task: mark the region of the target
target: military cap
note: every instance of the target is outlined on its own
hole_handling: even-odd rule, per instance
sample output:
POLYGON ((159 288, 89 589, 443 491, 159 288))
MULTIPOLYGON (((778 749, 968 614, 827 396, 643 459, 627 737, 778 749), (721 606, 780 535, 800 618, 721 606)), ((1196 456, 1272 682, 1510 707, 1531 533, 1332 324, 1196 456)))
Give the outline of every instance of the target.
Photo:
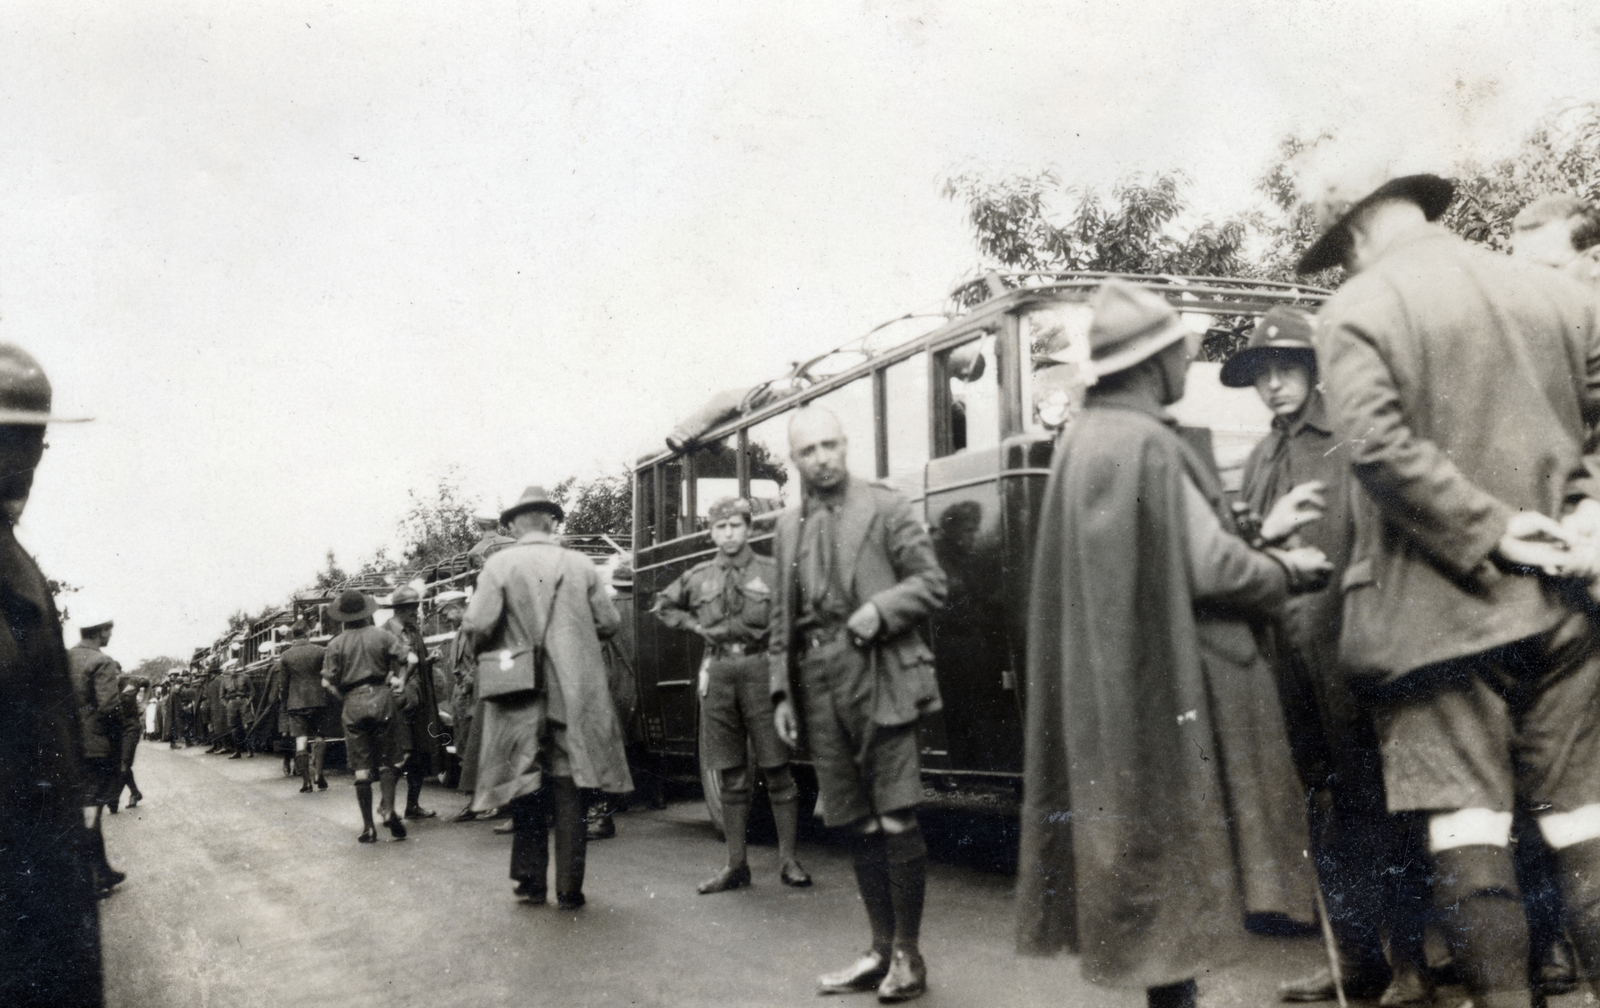
POLYGON ((748 525, 751 521, 752 508, 748 500, 740 497, 728 497, 719 500, 712 504, 707 512, 709 522, 714 523, 737 516, 742 517, 748 525))

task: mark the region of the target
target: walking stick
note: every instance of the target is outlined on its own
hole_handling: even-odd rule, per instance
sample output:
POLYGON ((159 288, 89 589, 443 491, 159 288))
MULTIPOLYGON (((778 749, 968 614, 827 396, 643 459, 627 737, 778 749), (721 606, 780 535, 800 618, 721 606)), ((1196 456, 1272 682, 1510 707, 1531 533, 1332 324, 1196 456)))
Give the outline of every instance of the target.
MULTIPOLYGON (((1339 1008, 1348 1008, 1342 977, 1337 947, 1320 881, 1316 877, 1313 864, 1313 879, 1315 899, 1335 990, 1339 1008)), ((1303 854, 1309 861, 1309 851, 1305 850, 1303 854)))

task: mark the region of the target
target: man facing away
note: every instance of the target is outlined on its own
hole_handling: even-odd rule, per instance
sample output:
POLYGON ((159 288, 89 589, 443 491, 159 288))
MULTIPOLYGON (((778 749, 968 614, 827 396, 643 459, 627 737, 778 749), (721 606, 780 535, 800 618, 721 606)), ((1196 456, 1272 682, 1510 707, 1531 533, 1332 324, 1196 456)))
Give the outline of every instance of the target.
POLYGON ((480 699, 473 729, 479 756, 473 794, 475 811, 506 805, 512 809, 513 837, 510 870, 516 895, 532 905, 547 902, 550 841, 545 820, 552 812, 555 824, 555 889, 561 910, 582 908, 586 845, 583 788, 621 794, 632 790, 620 729, 608 687, 599 639, 615 634, 619 618, 590 559, 559 544, 554 532, 565 513, 540 487, 530 487, 500 518, 517 536, 517 542, 487 558, 460 630, 465 653, 480 661, 479 690, 484 687, 483 662, 498 662, 509 668, 518 656, 543 654, 543 682, 528 682, 528 688, 480 699))
POLYGON ((15 536, 14 528, 24 512, 44 449, 45 425, 60 420, 51 414, 51 387, 39 364, 17 346, 0 343, 0 609, 0 724, 0 861, 0 1003, 15 1008, 97 1007, 102 1003, 100 933, 93 878, 81 844, 86 819, 98 816, 97 803, 84 791, 79 772, 81 746, 76 694, 61 636, 60 623, 46 579, 15 536))
POLYGON ((312 793, 314 788, 325 790, 328 786, 323 775, 327 734, 337 727, 333 719, 337 715, 321 679, 327 649, 308 640, 309 629, 304 619, 296 619, 290 628, 291 643, 275 659, 283 691, 279 700, 287 714, 289 734, 294 738, 294 772, 303 779, 300 793, 312 793))
POLYGON ((377 776, 380 787, 378 815, 395 840, 406 839, 405 825, 393 808, 399 770, 405 765, 409 739, 400 720, 398 697, 404 687, 404 671, 408 648, 401 639, 371 623, 380 603, 358 590, 346 588, 326 610, 329 617, 344 624, 344 630, 332 639, 326 649, 321 676, 325 689, 343 698, 341 716, 348 760, 353 776, 364 829, 358 838, 361 843, 377 842, 372 805, 372 779, 377 776))
POLYGON ((141 676, 123 674, 118 677, 118 704, 123 726, 121 738, 118 742, 118 778, 109 808, 115 811, 124 787, 130 793, 126 808, 134 809, 143 798, 133 775, 133 767, 138 745, 145 728, 145 709, 144 696, 150 689, 149 680, 141 676))
POLYGON ((70 673, 77 698, 80 731, 85 805, 95 808, 88 840, 97 893, 103 897, 126 876, 111 868, 107 860, 101 824, 101 812, 109 805, 115 814, 115 797, 120 788, 119 766, 122 724, 118 681, 122 673, 119 664, 103 651, 112 638, 113 622, 96 613, 94 625, 80 625, 80 641, 67 652, 70 673))
POLYGON ((948 587, 928 534, 904 497, 891 489, 852 478, 846 466, 848 443, 837 418, 822 406, 797 409, 788 423, 791 457, 802 479, 802 500, 780 514, 776 525, 774 604, 768 655, 778 737, 794 748, 804 732, 818 778, 825 825, 843 830, 851 839, 855 872, 871 931, 871 947, 853 964, 818 978, 821 994, 877 990, 881 1002, 903 1001, 926 991, 926 968, 919 947, 926 874, 926 850, 915 809, 922 797, 917 727, 921 715, 941 709, 931 653, 917 625, 944 604, 948 587))
POLYGON ((1214 470, 1178 436, 1166 407, 1183 397, 1189 358, 1183 322, 1158 294, 1112 280, 1095 293, 1089 339, 1093 377, 1083 412, 1058 439, 1043 504, 1030 593, 1024 788, 1018 895, 1020 951, 1045 955, 1076 943, 1086 978, 1107 986, 1144 989, 1151 1008, 1193 1008, 1197 978, 1243 955, 1247 914, 1308 920, 1314 892, 1303 858, 1307 834, 1302 790, 1295 774, 1272 673, 1257 648, 1249 619, 1269 616, 1291 590, 1320 587, 1328 564, 1316 549, 1257 551, 1236 533, 1214 470))
POLYGON ((436 812, 421 807, 420 797, 425 779, 444 771, 444 740, 446 732, 439 719, 437 697, 431 661, 420 624, 420 592, 408 585, 395 590, 389 604, 394 614, 384 628, 407 643, 408 650, 406 683, 400 711, 403 727, 409 737, 409 754, 405 770, 407 789, 404 817, 408 819, 424 819, 436 817, 436 812))
POLYGON ((766 776, 778 837, 781 882, 791 886, 808 886, 811 881, 794 855, 798 818, 798 788, 789 767, 790 751, 777 736, 766 656, 768 625, 776 568, 772 560, 757 555, 748 545, 752 513, 747 500, 731 497, 714 503, 707 512, 716 556, 691 568, 658 594, 652 612, 668 627, 694 632, 704 639, 706 656, 699 675, 701 718, 700 758, 703 767, 720 776, 727 850, 727 865, 697 888, 704 895, 751 885, 751 875, 746 856, 746 836, 754 779, 751 757, 766 776))
POLYGON ((1392 177, 1385 168, 1353 166, 1329 178, 1312 200, 1324 233, 1297 265, 1305 273, 1342 263, 1353 275, 1324 306, 1316 343, 1336 432, 1351 444, 1353 473, 1365 492, 1356 496, 1354 560, 1345 575, 1340 664, 1373 692, 1389 810, 1426 813, 1434 896, 1458 965, 1477 1008, 1526 1008, 1529 1004, 1528 931, 1509 845, 1514 812, 1528 810, 1555 854, 1571 937, 1591 985, 1600 970, 1600 696, 1600 659, 1588 615, 1567 602, 1555 579, 1573 557, 1568 547, 1600 528, 1598 457, 1584 454, 1585 427, 1600 416, 1600 324, 1591 291, 1559 273, 1476 249, 1434 224, 1453 198, 1453 183, 1430 174, 1392 177))

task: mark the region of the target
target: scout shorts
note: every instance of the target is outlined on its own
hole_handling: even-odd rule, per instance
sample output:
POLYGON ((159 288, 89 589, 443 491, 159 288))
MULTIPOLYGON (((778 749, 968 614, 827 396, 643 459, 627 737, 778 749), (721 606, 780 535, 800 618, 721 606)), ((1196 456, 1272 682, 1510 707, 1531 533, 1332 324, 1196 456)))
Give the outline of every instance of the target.
POLYGON ((397 767, 404 762, 409 750, 409 739, 392 693, 386 685, 364 684, 346 692, 342 724, 345 737, 348 767, 354 772, 364 770, 375 773, 383 767, 397 767))
POLYGON ((833 640, 807 650, 800 663, 806 741, 817 774, 824 824, 830 827, 846 825, 871 815, 882 815, 914 807, 923 799, 916 722, 894 726, 877 725, 870 719, 871 675, 867 652, 853 645, 842 633, 833 640))
POLYGON ((334 709, 328 706, 314 708, 293 710, 287 713, 288 734, 293 737, 335 737, 341 733, 341 725, 334 709))
POLYGON ((1420 669, 1387 686, 1377 696, 1375 710, 1390 812, 1473 808, 1512 812, 1519 799, 1538 812, 1564 812, 1600 801, 1600 650, 1586 615, 1574 614, 1553 630, 1479 654, 1420 669))
POLYGON ((747 765, 753 756, 754 764, 765 769, 787 765, 790 753, 776 734, 768 664, 765 654, 750 656, 712 659, 707 694, 701 701, 700 759, 706 769, 723 770, 747 765))

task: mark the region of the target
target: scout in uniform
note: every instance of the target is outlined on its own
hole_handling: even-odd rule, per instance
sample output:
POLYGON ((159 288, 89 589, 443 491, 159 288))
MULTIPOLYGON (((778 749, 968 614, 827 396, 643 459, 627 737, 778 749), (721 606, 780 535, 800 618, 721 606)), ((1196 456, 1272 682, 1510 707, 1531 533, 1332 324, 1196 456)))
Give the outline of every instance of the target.
POLYGON ((694 632, 707 642, 698 687, 701 704, 700 758, 704 767, 720 775, 728 855, 726 867, 697 887, 703 895, 751 885, 751 875, 746 856, 746 833, 754 778, 751 756, 766 776, 778 837, 781 881, 790 886, 807 886, 812 881, 795 858, 799 792, 789 767, 790 752, 776 734, 765 650, 776 569, 773 561, 750 550, 751 508, 745 499, 727 498, 711 506, 707 515, 718 554, 688 570, 657 596, 652 612, 667 626, 694 632))
POLYGON ((444 741, 447 732, 439 717, 436 687, 433 679, 432 664, 420 625, 420 593, 408 584, 393 592, 389 604, 394 614, 384 628, 405 642, 409 650, 407 679, 401 702, 401 720, 409 738, 409 754, 405 772, 407 790, 404 817, 408 819, 435 818, 436 812, 421 807, 419 801, 424 782, 429 777, 444 772, 444 741))
POLYGON ((135 808, 144 797, 137 787, 132 770, 138 744, 144 731, 145 711, 141 698, 150 688, 149 679, 124 673, 118 680, 119 695, 118 702, 123 724, 118 753, 119 763, 116 790, 110 805, 113 810, 117 807, 123 788, 129 791, 128 809, 135 808))
POLYGON ((295 739, 294 770, 302 779, 301 793, 311 793, 314 787, 325 791, 327 785, 322 772, 326 749, 326 736, 338 728, 334 720, 336 712, 330 702, 330 695, 320 680, 326 652, 325 648, 309 641, 307 623, 298 619, 291 625, 291 644, 275 659, 281 671, 284 694, 281 701, 288 718, 289 734, 295 739))
POLYGON ((378 814, 396 841, 406 839, 406 828, 393 807, 398 773, 407 761, 409 739, 402 723, 397 697, 404 688, 404 673, 408 648, 403 640, 370 622, 380 604, 356 589, 346 589, 327 608, 327 616, 344 624, 344 629, 327 645, 322 672, 323 685, 343 698, 342 718, 348 761, 353 774, 364 827, 358 842, 371 844, 377 840, 372 807, 372 781, 375 775, 381 784, 378 814))
POLYGON ((247 753, 246 724, 248 719, 249 697, 249 678, 242 668, 236 668, 223 674, 222 697, 225 707, 226 737, 232 747, 231 759, 239 759, 247 753))
POLYGON ((80 642, 67 651, 68 669, 78 702, 84 792, 83 806, 95 808, 89 835, 89 859, 95 875, 95 888, 103 896, 126 877, 112 868, 107 861, 100 823, 102 808, 109 805, 115 815, 115 795, 120 789, 119 772, 122 721, 118 681, 122 674, 119 664, 102 650, 112 639, 113 621, 96 617, 94 625, 80 625, 80 642))

